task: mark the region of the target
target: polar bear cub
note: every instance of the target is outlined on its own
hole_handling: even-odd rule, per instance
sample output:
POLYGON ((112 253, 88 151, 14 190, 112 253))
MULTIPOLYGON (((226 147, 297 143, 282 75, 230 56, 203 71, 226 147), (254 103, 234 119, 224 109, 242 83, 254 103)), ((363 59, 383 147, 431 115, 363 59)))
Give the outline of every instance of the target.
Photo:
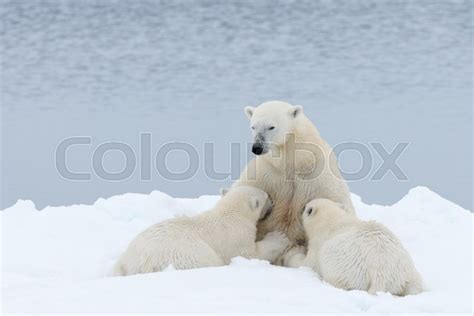
POLYGON ((308 266, 317 272, 323 280, 337 287, 347 290, 357 289, 367 291, 371 294, 378 292, 387 292, 400 296, 420 293, 422 289, 422 278, 416 269, 410 256, 396 236, 383 225, 372 221, 362 221, 344 210, 339 204, 327 199, 316 199, 309 202, 305 207, 302 214, 304 227, 308 238, 308 248, 306 256, 302 247, 295 247, 285 254, 284 264, 291 267, 308 266))
POLYGON ((223 266, 230 263, 231 258, 238 256, 249 258, 255 258, 272 261, 284 251, 289 245, 289 241, 282 233, 274 232, 267 234, 263 240, 256 242, 257 222, 271 211, 272 203, 264 191, 249 186, 243 186, 232 189, 222 197, 212 209, 193 217, 181 217, 165 221, 154 225, 138 235, 130 244, 128 248, 115 265, 113 275, 128 275, 161 271, 171 265, 177 269, 189 269, 203 267, 223 266))

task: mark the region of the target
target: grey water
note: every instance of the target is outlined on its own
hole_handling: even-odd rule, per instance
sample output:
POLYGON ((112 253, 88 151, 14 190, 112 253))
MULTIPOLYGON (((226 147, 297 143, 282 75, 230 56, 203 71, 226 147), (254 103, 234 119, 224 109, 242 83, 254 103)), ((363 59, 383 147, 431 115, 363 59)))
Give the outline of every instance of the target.
MULTIPOLYGON (((205 194, 217 194, 220 187, 229 185, 252 155, 246 151, 252 136, 242 107, 276 99, 303 105, 305 114, 315 123, 323 137, 332 145, 348 142, 364 144, 371 154, 372 162, 368 176, 349 182, 350 189, 368 203, 393 204, 415 186, 423 185, 470 210, 472 205, 472 2, 459 0, 419 1, 317 1, 313 0, 283 1, 148 1, 2 0, 1 5, 1 140, 1 208, 6 208, 20 199, 32 199, 39 209, 47 205, 89 204, 99 198, 130 192, 147 193, 156 189, 178 197, 194 197, 205 194), (92 166, 93 151, 101 144, 112 141, 127 143, 135 152, 137 167, 128 179, 113 181, 103 180, 92 166), (166 142, 190 143, 198 153, 198 168, 191 178, 179 181, 165 179, 153 166, 153 157, 166 142), (370 143, 381 143, 389 153, 399 143, 410 144, 397 161, 407 180, 399 180, 389 171, 380 181, 371 179, 383 162, 370 143), (55 165, 55 149, 61 141, 72 136, 90 136, 90 144, 71 146, 67 153, 67 166, 71 171, 89 174, 90 180, 74 181, 63 178, 55 165), (141 133, 151 133, 151 148, 143 150, 139 145, 141 133), (214 144, 214 155, 210 158, 204 154, 204 143, 214 144), (206 169, 213 164, 216 172, 233 174, 210 177, 206 169), (232 150, 232 143, 241 144, 240 150, 232 150)), ((341 169, 349 173, 359 170, 362 162, 358 151, 346 150, 339 155, 341 169)), ((188 169, 189 159, 183 151, 170 151, 166 161, 169 171, 178 172, 188 169)), ((123 152, 111 151, 103 155, 104 168, 110 172, 119 172, 125 165, 123 152)))

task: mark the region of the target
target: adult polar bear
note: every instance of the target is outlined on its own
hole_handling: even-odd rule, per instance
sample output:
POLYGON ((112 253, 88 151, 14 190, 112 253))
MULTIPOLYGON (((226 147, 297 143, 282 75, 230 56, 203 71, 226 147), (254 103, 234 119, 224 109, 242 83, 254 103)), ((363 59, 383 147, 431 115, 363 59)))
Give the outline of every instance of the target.
POLYGON ((341 175, 338 168, 337 160, 331 148, 320 136, 312 122, 304 115, 302 106, 294 106, 281 101, 268 101, 255 108, 249 106, 245 108, 245 112, 249 118, 254 140, 252 151, 257 156, 250 161, 234 186, 246 185, 256 187, 268 193, 274 204, 274 208, 269 217, 261 221, 258 226, 258 238, 261 239, 268 232, 278 230, 286 233, 289 239, 294 243, 304 243, 305 235, 301 220, 301 211, 308 202, 316 198, 326 198, 342 204, 347 212, 354 213, 354 208, 351 201, 348 187, 341 175))

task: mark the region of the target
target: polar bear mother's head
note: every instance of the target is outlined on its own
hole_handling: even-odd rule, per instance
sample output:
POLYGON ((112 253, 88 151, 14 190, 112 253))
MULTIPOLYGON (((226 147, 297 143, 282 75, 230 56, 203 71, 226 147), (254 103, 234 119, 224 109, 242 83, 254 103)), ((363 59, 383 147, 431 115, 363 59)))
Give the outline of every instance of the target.
POLYGON ((255 155, 262 155, 272 150, 272 147, 284 145, 287 140, 286 134, 293 133, 299 118, 302 114, 303 110, 302 106, 294 106, 288 103, 280 101, 270 101, 262 104, 257 107, 253 107, 249 106, 245 107, 245 112, 250 120, 250 123, 254 140, 252 151, 255 155))

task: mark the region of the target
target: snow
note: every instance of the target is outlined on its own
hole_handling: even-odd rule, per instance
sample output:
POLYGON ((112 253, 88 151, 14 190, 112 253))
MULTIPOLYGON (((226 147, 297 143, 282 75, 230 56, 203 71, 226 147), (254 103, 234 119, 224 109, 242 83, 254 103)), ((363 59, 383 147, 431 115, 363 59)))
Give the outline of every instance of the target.
POLYGON ((77 205, 58 207, 46 207, 39 212, 32 201, 19 201, 13 206, 1 212, 2 236, 2 291, 3 311, 11 313, 31 312, 94 313, 117 312, 313 312, 417 312, 438 313, 457 312, 470 313, 472 293, 472 213, 445 199, 425 187, 416 187, 397 203, 391 206, 365 205, 357 195, 352 196, 359 216, 363 219, 374 219, 388 226, 401 240, 412 256, 426 284, 427 291, 417 296, 397 297, 387 294, 372 296, 360 291, 343 291, 318 280, 309 268, 293 269, 275 266, 263 261, 235 258, 229 266, 181 271, 171 269, 158 273, 125 277, 107 277, 114 262, 133 237, 151 224, 182 214, 194 215, 212 206, 219 196, 202 196, 196 199, 173 198, 156 190, 148 195, 130 193, 96 201, 93 205, 77 205))

